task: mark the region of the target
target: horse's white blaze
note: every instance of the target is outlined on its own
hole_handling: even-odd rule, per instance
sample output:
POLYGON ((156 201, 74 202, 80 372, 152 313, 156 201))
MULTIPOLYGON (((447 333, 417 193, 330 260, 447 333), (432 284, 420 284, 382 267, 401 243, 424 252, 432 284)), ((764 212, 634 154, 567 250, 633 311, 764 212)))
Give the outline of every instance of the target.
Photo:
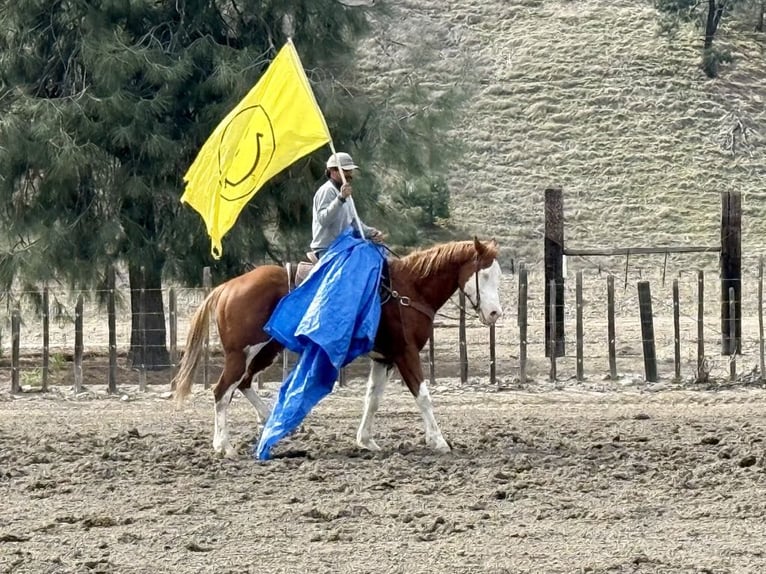
POLYGON ((357 443, 360 447, 376 451, 381 450, 373 438, 374 417, 379 407, 381 397, 384 391, 388 376, 386 365, 373 361, 368 380, 365 398, 363 416, 357 434, 357 443))
MULTIPOLYGON (((495 322, 501 317, 503 312, 500 302, 499 290, 501 277, 501 269, 498 262, 494 261, 491 266, 478 272, 479 305, 479 317, 482 322, 489 325, 495 322)), ((467 296, 471 301, 476 302, 477 298, 476 293, 476 274, 474 273, 467 281, 464 287, 464 290, 467 296)))
POLYGON ((425 424, 426 444, 441 452, 445 452, 450 451, 450 447, 444 438, 434 416, 432 403, 427 383, 421 382, 416 402, 420 409, 425 424))

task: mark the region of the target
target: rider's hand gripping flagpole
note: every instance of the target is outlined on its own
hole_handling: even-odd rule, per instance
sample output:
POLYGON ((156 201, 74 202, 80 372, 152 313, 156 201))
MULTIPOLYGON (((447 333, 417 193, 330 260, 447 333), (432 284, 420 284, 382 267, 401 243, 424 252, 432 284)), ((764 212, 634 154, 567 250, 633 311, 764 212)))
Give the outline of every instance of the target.
MULTIPOLYGON (((354 203, 353 197, 349 196, 350 203, 353 213, 356 224, 362 239, 366 241, 366 239, 363 227, 354 203)), ((342 169, 338 163, 339 167, 338 170, 342 181, 342 185, 345 185, 347 183, 343 169, 342 169)), ((333 156, 336 156, 336 152, 332 138, 329 143, 333 156)))

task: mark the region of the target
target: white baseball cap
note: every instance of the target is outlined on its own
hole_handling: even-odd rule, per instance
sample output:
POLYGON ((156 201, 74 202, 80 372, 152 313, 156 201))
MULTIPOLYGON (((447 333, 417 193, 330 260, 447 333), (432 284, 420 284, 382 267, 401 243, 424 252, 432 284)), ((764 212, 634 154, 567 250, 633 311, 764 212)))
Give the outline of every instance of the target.
POLYGON ((339 167, 345 171, 353 170, 358 168, 349 154, 344 152, 338 152, 332 155, 331 155, 326 164, 327 169, 339 167))

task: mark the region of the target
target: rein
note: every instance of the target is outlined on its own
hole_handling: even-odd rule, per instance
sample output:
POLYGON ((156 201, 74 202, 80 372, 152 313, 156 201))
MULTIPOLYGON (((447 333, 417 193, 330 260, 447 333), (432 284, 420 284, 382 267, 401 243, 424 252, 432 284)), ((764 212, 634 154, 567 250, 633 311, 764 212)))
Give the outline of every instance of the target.
POLYGON ((389 299, 388 299, 382 303, 388 302, 388 300, 393 299, 397 301, 401 307, 410 307, 421 312, 433 321, 435 314, 431 308, 416 301, 412 301, 408 296, 401 295, 398 291, 394 290, 388 285, 381 286, 389 293, 389 299))
MULTIPOLYGON (((433 321, 436 315, 450 319, 455 319, 441 312, 437 313, 431 308, 416 301, 412 301, 408 296, 402 295, 397 291, 392 289, 391 280, 389 277, 389 284, 380 286, 390 295, 381 303, 384 304, 392 299, 396 300, 401 307, 410 307, 421 312, 433 321)), ((459 289, 464 295, 477 315, 480 315, 481 295, 479 288, 479 273, 480 271, 478 257, 474 261, 476 266, 476 270, 474 275, 475 281, 476 301, 474 302, 464 289, 459 287, 459 289)), ((464 306, 458 304, 457 307, 464 311, 468 311, 464 306)))
POLYGON ((381 244, 379 245, 383 248, 396 258, 401 260, 401 256, 398 254, 387 245, 385 244, 381 244))
POLYGON ((474 261, 475 265, 475 272, 474 274, 475 280, 476 302, 474 303, 465 291, 464 289, 461 289, 466 298, 470 303, 476 313, 479 314, 480 310, 481 300, 481 293, 479 289, 479 274, 480 270, 478 257, 476 257, 474 261))

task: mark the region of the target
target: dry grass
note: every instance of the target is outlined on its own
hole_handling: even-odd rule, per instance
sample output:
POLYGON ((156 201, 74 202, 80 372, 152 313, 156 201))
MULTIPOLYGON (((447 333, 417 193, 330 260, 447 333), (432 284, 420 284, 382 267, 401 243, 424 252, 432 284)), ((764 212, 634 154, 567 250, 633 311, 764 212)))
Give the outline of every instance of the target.
MULTIPOLYGON (((438 58, 416 72, 434 91, 459 81, 475 85, 452 136, 465 144, 465 156, 449 172, 452 189, 452 224, 463 231, 498 237, 508 254, 535 266, 542 254, 543 189, 555 185, 564 186, 568 244, 583 247, 718 243, 721 191, 739 190, 744 194, 743 251, 748 257, 764 251, 762 239, 766 233, 766 196, 763 186, 766 158, 764 99, 766 95, 765 37, 724 29, 721 41, 736 59, 712 82, 699 71, 699 35, 686 29, 673 41, 659 33, 657 16, 649 1, 564 0, 511 2, 492 1, 421 0, 398 3, 395 25, 381 29, 363 52, 360 66, 378 82, 400 81, 414 71, 396 58, 406 53, 402 46, 439 44, 438 58), (731 134, 740 123, 746 128, 747 144, 740 136, 735 153, 731 152, 731 134)), ((684 256, 679 261, 715 267, 716 258, 684 256)))

